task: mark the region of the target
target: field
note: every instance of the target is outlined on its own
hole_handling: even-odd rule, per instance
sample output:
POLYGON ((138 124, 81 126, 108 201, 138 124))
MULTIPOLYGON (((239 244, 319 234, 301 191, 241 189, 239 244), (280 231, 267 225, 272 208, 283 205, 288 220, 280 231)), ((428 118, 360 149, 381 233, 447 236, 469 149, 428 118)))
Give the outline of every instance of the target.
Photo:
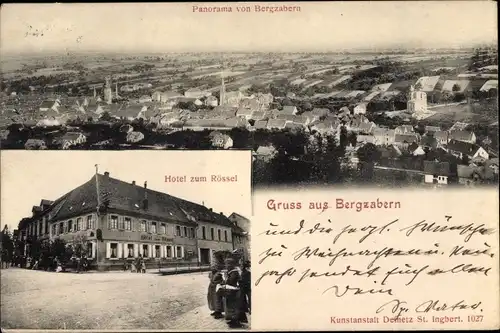
POLYGON ((457 105, 441 106, 432 109, 432 111, 437 113, 425 119, 427 123, 434 123, 438 124, 460 122, 484 124, 486 125, 498 120, 498 116, 493 112, 487 112, 488 108, 495 107, 491 105, 487 106, 479 106, 464 104, 457 105))

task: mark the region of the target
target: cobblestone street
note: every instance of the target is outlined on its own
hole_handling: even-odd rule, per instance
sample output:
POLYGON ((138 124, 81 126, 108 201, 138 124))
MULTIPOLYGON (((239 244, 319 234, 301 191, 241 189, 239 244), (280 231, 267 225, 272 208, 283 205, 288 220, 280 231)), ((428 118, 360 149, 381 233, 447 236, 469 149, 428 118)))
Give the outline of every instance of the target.
POLYGON ((57 273, 11 268, 1 270, 1 328, 6 329, 142 329, 223 330, 228 329, 224 320, 213 319, 207 306, 206 295, 208 283, 208 273, 195 273, 163 276, 151 273, 143 274, 124 272, 96 273, 57 273))

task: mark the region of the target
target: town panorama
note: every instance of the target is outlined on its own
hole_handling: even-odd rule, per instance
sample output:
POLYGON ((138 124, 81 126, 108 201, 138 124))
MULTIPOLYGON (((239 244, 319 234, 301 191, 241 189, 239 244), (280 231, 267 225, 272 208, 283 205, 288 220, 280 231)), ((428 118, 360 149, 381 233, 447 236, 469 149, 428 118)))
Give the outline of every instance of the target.
POLYGON ((389 186, 459 187, 494 184, 498 181, 498 72, 497 45, 477 45, 454 49, 397 49, 318 53, 194 53, 120 54, 76 53, 30 56, 2 57, 0 120, 1 149, 112 149, 247 149, 253 152, 253 180, 255 187, 282 184, 322 184, 389 186))

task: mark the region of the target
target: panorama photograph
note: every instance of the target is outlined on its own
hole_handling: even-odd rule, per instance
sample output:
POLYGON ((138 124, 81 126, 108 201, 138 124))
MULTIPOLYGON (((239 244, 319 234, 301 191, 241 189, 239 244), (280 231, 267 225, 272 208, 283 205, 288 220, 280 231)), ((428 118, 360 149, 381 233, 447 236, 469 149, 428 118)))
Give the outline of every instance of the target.
POLYGON ((432 2, 394 7, 391 2, 342 4, 327 2, 308 4, 300 2, 290 11, 263 12, 248 5, 250 12, 242 14, 235 3, 214 5, 209 12, 195 9, 191 4, 149 4, 137 12, 135 4, 51 5, 8 5, 2 7, 0 107, 0 147, 5 150, 118 150, 143 149, 172 150, 251 150, 253 157, 253 184, 255 188, 282 185, 317 185, 402 187, 406 186, 462 188, 496 184, 498 179, 498 66, 496 4, 488 1, 454 2, 451 13, 448 4, 432 2), (114 10, 119 10, 124 19, 109 22, 114 10), (348 27, 355 23, 356 31, 348 27))

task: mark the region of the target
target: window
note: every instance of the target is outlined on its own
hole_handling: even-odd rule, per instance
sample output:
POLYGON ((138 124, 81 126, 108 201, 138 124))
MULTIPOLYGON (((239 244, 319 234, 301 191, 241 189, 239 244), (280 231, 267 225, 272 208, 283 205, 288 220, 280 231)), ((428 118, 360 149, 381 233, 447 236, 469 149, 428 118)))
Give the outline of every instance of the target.
POLYGON ((59 234, 65 233, 64 232, 64 222, 61 222, 59 225, 59 234))
POLYGON ((52 233, 53 235, 57 235, 57 224, 53 224, 52 227, 52 233))
POLYGON ((147 221, 145 220, 141 220, 141 232, 147 232, 147 221))
POLYGON ((169 258, 172 258, 172 246, 167 246, 166 248, 167 250, 167 254, 165 255, 169 258))
POLYGON ((157 228, 157 223, 155 222, 151 222, 151 233, 157 233, 157 229, 156 226, 157 228))
POLYGON ((160 258, 161 256, 161 254, 160 245, 155 245, 155 256, 156 258, 160 258))
POLYGON ((159 230, 161 234, 166 234, 166 224, 164 223, 163 222, 160 226, 160 230, 159 230))
POLYGON ((111 243, 110 246, 110 258, 117 258, 118 254, 118 244, 116 243, 111 243))
POLYGON ((77 224, 77 231, 83 230, 84 229, 83 226, 83 219, 81 218, 77 218, 76 222, 77 224))
POLYGON ((134 245, 132 244, 127 244, 127 258, 133 258, 134 256, 134 245))
POLYGON ((190 228, 191 234, 191 238, 195 238, 195 229, 194 228, 190 228))
POLYGON ((176 234, 177 236, 181 236, 181 227, 180 226, 176 226, 176 234))
POLYGON ((202 239, 206 239, 206 229, 204 225, 202 228, 202 239))
POLYGON ((224 234, 225 242, 228 242, 228 235, 227 230, 224 230, 224 234))
POLYGON ((87 245, 87 257, 89 258, 93 258, 93 248, 94 244, 90 242, 87 245))
POLYGON ((188 237, 188 228, 186 227, 182 228, 184 229, 184 234, 183 235, 184 237, 188 237))
POLYGON ((118 229, 120 230, 124 230, 125 228, 124 224, 124 220, 122 216, 121 218, 118 219, 118 229))
POLYGON ((214 228, 211 228, 211 240, 214 240, 215 238, 214 228))
POLYGON ((149 252, 148 250, 148 246, 147 244, 143 244, 142 246, 143 252, 142 250, 143 256, 144 257, 146 257, 144 258, 148 257, 149 252))
POLYGON ((176 256, 177 258, 181 258, 183 257, 182 248, 181 246, 177 246, 176 249, 176 256))
POLYGON ((68 230, 69 232, 73 232, 74 231, 73 228, 74 230, 73 222, 74 221, 70 220, 68 222, 68 230))
POLYGON ((217 231, 218 236, 218 240, 221 241, 222 240, 221 235, 221 231, 219 228, 217 231))
POLYGON ((127 217, 125 217, 124 220, 124 229, 127 230, 131 231, 132 229, 132 223, 131 218, 127 217))
POLYGON ((111 217, 110 215, 109 225, 109 229, 117 229, 118 227, 118 216, 114 215, 112 215, 111 217))
POLYGON ((87 216, 86 229, 92 229, 94 228, 93 221, 93 216, 91 215, 89 215, 87 216))

